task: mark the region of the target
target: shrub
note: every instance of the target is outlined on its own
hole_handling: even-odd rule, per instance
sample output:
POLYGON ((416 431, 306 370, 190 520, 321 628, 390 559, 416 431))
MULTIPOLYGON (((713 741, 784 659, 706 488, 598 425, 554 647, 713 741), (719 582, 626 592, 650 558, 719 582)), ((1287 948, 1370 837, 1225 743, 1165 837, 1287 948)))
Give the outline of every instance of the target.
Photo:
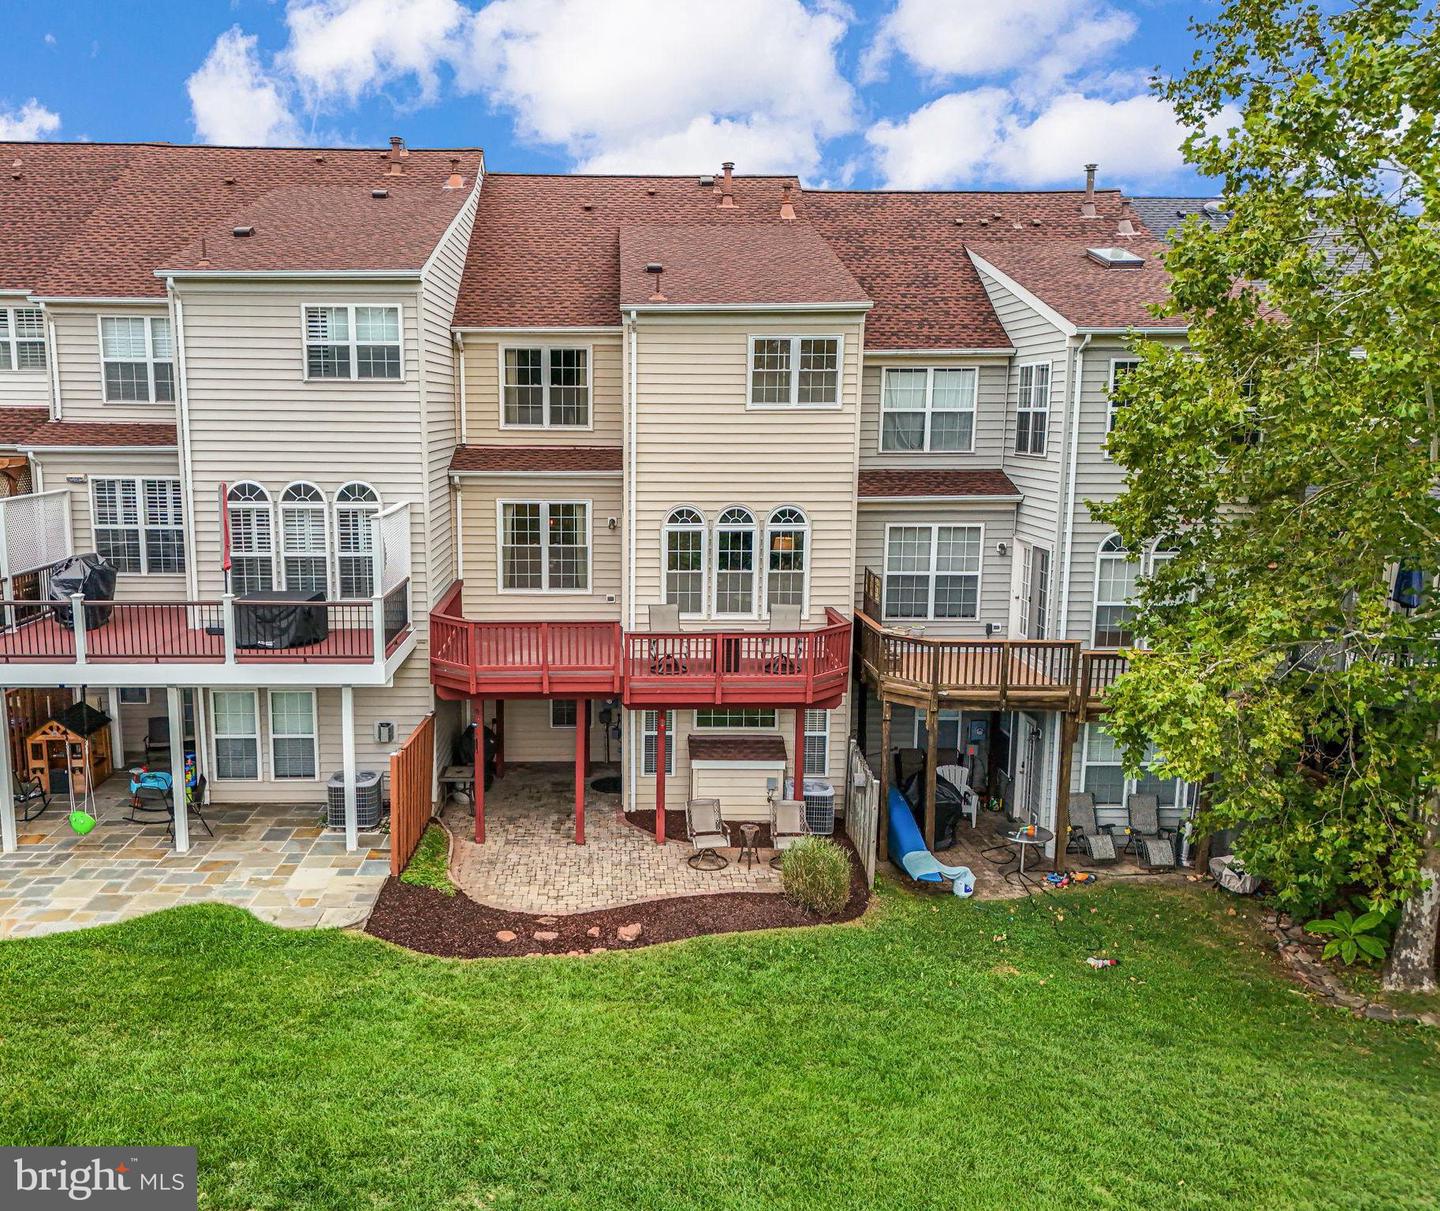
POLYGON ((850 861, 844 849, 826 838, 805 837, 784 851, 781 867, 784 889, 789 898, 823 917, 830 917, 838 914, 848 900, 851 880, 850 861))
POLYGON ((1332 918, 1312 920, 1304 928, 1311 934, 1327 935, 1329 939, 1323 948, 1322 959, 1339 957, 1347 967, 1357 960, 1367 963, 1383 961, 1386 951, 1384 936, 1377 936, 1386 926, 1385 914, 1375 910, 1367 911, 1357 918, 1347 911, 1336 911, 1332 918))
POLYGON ((447 895, 454 895, 455 889, 448 877, 448 844, 444 828, 433 824, 428 827, 410 860, 400 876, 401 881, 419 886, 428 887, 447 895))

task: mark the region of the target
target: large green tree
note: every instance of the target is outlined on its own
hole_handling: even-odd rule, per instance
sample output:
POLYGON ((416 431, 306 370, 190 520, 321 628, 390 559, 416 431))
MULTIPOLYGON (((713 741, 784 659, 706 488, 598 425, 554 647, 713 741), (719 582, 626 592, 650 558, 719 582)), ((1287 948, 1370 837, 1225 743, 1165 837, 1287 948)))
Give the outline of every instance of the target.
POLYGON ((1115 526, 1133 551, 1160 538, 1180 552, 1144 589, 1137 622, 1148 648, 1114 690, 1109 726, 1133 756, 1151 736, 1170 772, 1207 784, 1206 827, 1244 826, 1236 848, 1249 869, 1272 880, 1285 907, 1308 913, 1352 895, 1402 910, 1385 976, 1390 988, 1432 989, 1440 895, 1440 669, 1435 642, 1440 616, 1433 575, 1440 567, 1440 141, 1435 137, 1440 58, 1437 12, 1403 0, 1371 0, 1339 9, 1271 0, 1229 0, 1215 20, 1194 26, 1201 45, 1188 74, 1157 86, 1190 128, 1188 159, 1222 186, 1229 222, 1218 229, 1190 222, 1167 255, 1175 306, 1190 322, 1187 349, 1142 343, 1143 363, 1127 381, 1111 452, 1129 469, 1128 489, 1113 505, 1091 507, 1115 526), (1429 572, 1419 608, 1397 610, 1391 591, 1396 564, 1429 572))

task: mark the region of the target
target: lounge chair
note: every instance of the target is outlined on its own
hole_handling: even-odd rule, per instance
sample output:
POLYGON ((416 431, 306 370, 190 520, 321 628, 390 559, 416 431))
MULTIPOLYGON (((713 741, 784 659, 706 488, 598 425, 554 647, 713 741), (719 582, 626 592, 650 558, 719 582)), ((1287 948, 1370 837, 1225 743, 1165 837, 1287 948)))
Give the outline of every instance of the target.
POLYGON ((784 851, 809 834, 803 800, 771 799, 770 804, 770 823, 772 847, 777 851, 771 861, 773 867, 781 866, 784 851))
POLYGON ((687 665, 683 655, 683 640, 667 639, 659 636, 672 636, 679 631, 679 604, 652 604, 647 607, 649 629, 659 635, 648 641, 649 672, 653 675, 684 675, 687 671, 687 665))
POLYGON ((1125 830, 1127 848, 1143 866, 1152 869, 1175 867, 1174 831, 1161 829, 1158 818, 1158 798, 1153 794, 1134 793, 1126 797, 1126 808, 1129 822, 1125 830))
POLYGON ((18 774, 12 775, 15 804, 22 808, 20 819, 27 822, 35 819, 50 807, 50 797, 44 786, 38 777, 21 778, 18 774))
POLYGON ((728 867, 729 861, 717 851, 730 845, 730 841, 721 816, 720 800, 716 798, 689 799, 686 809, 687 836, 696 852, 687 859, 689 865, 697 870, 718 871, 728 867))
POLYGON ((1065 848, 1066 852, 1079 851, 1095 862, 1112 862, 1118 859, 1114 837, 1101 829, 1097 822, 1093 793, 1077 792, 1069 795, 1069 831, 1065 848))

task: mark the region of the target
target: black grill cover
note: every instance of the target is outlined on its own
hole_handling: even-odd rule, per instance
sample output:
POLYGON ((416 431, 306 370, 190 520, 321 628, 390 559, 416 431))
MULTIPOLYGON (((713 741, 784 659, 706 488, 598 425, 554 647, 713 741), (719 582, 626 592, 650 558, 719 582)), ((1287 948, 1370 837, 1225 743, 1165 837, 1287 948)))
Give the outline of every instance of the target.
POLYGON ((324 605, 309 604, 324 601, 324 593, 296 590, 269 590, 244 595, 237 599, 234 609, 237 648, 276 650, 308 646, 328 639, 328 614, 324 605))
MULTIPOLYGON (((70 558, 55 566, 50 575, 48 593, 50 600, 65 603, 53 606, 53 614, 59 624, 68 628, 73 628, 73 619, 69 599, 73 593, 81 593, 87 601, 113 601, 117 570, 96 553, 84 553, 70 558)), ((88 631, 107 624, 114 610, 107 605, 87 605, 85 609, 85 626, 88 631)))

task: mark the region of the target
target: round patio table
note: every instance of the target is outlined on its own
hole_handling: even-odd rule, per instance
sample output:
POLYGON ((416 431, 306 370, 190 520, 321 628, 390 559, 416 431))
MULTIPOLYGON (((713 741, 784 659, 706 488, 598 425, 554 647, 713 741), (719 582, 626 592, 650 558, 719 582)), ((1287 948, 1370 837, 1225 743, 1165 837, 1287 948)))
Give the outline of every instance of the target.
POLYGON ((1025 860, 1026 848, 1030 846, 1042 847, 1052 840, 1054 836, 1053 832, 1039 826, 1015 828, 1005 833, 1006 841, 1017 847, 1018 859, 1018 874, 1021 879, 1025 878, 1025 860))

